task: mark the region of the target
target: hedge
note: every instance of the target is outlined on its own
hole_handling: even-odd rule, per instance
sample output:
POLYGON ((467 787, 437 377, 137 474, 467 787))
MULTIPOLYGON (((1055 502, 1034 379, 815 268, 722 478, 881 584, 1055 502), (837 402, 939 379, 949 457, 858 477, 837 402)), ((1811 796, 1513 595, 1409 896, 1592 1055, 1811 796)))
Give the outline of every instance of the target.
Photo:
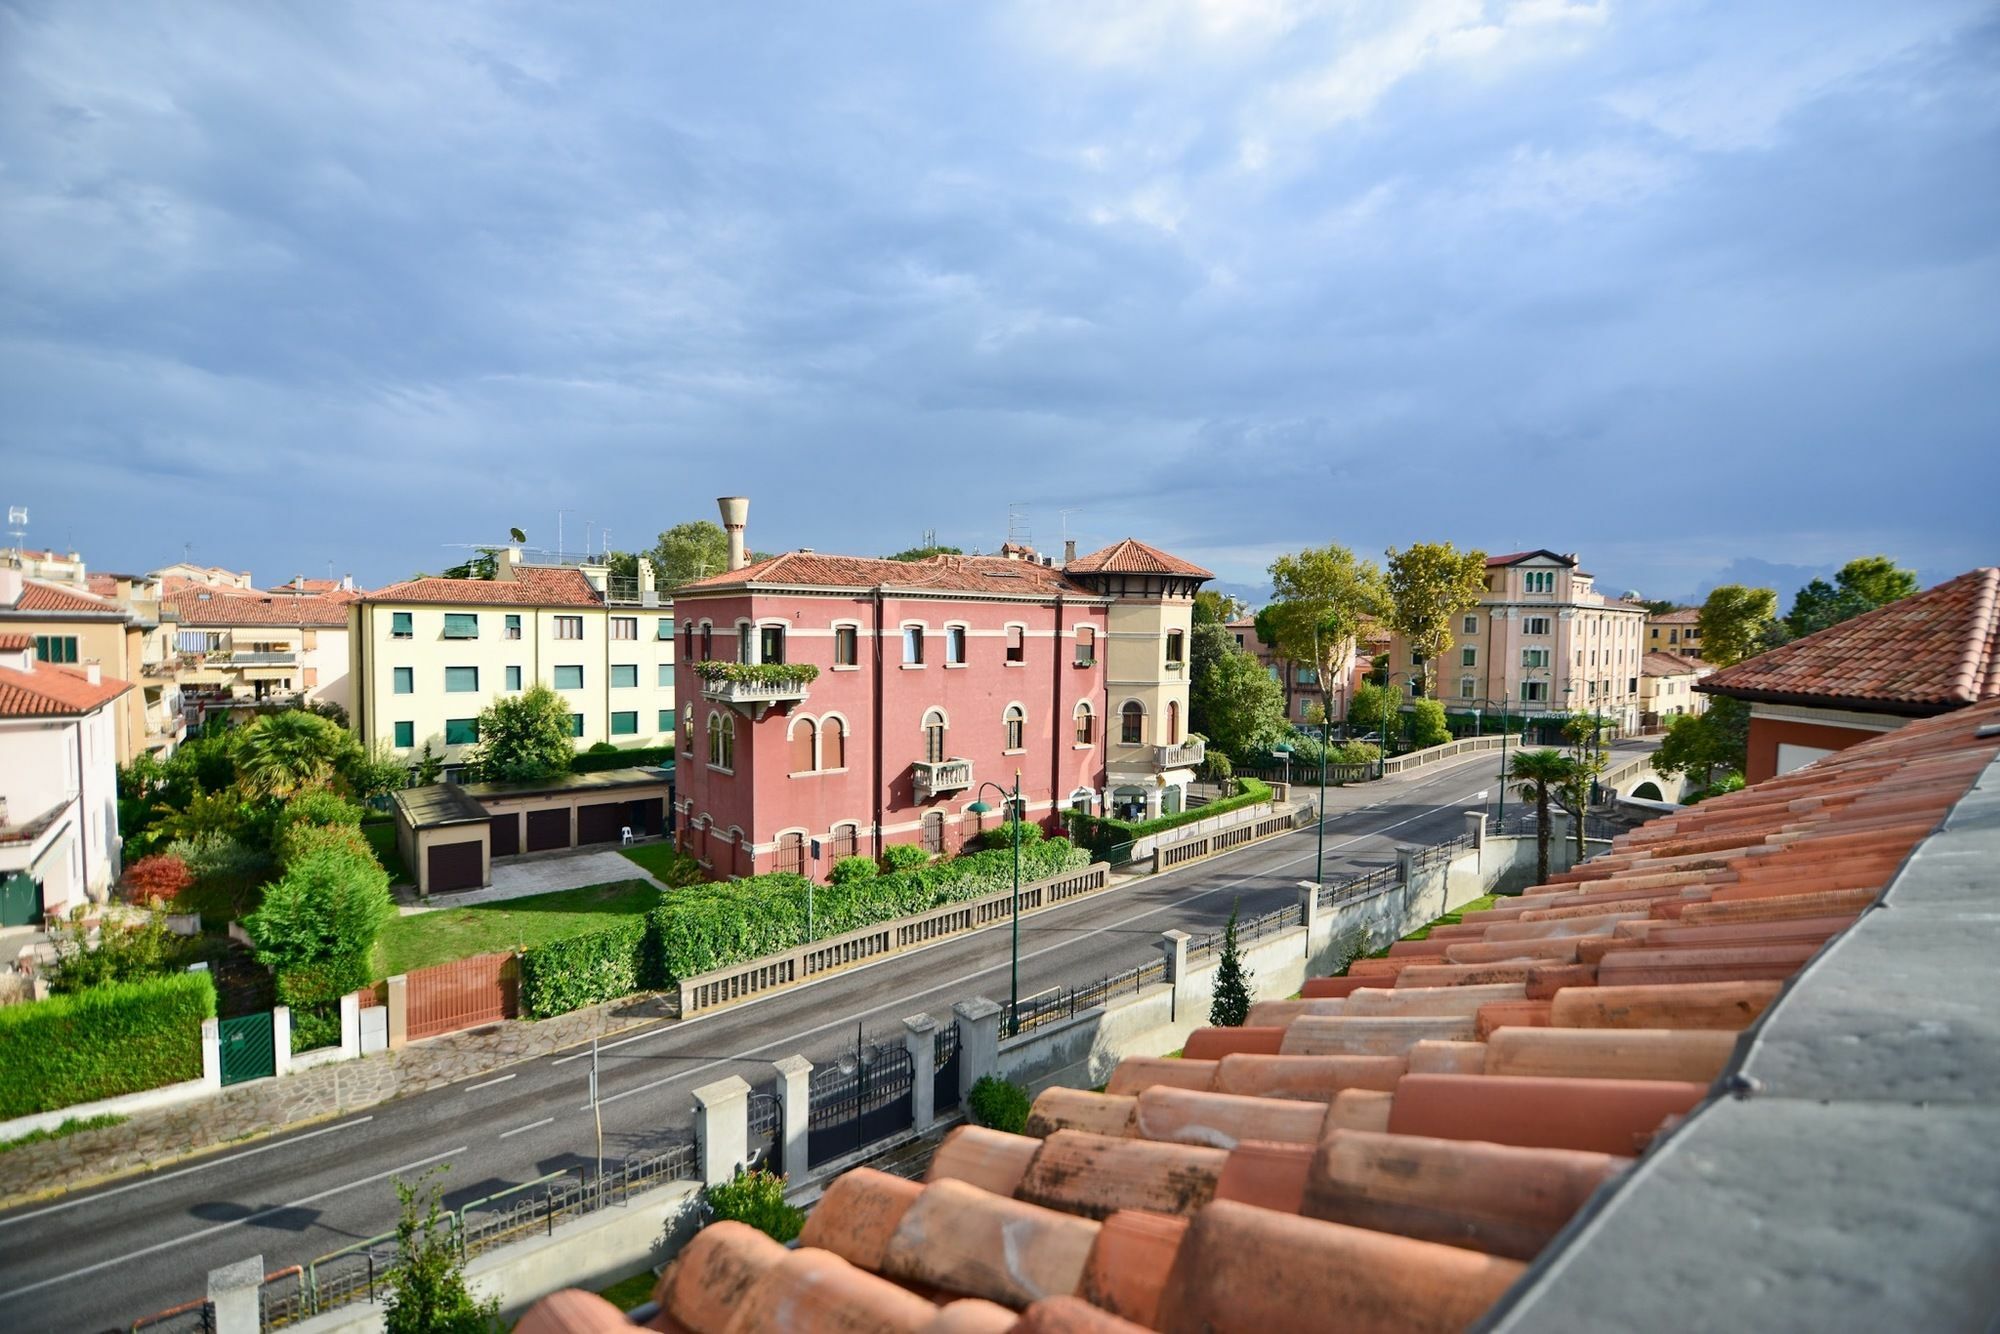
POLYGON ((180 973, 109 985, 81 993, 0 1008, 0 1119, 8 1119, 201 1078, 203 1072, 201 1027, 217 1011, 214 985, 206 973, 180 973))
POLYGON ((577 773, 597 772, 630 767, 644 767, 673 763, 675 748, 670 744, 660 746, 623 749, 606 752, 589 752, 576 755, 571 764, 571 771, 577 773))
POLYGON ((612 925, 528 947, 520 955, 520 1003, 524 1014, 538 1020, 614 999, 658 984, 647 920, 633 916, 612 925))
POLYGON ((1129 822, 1113 818, 1074 814, 1068 817, 1094 847, 1102 848, 1132 841, 1272 799, 1272 790, 1266 782, 1246 776, 1237 779, 1237 795, 1212 801, 1202 806, 1140 822, 1129 822))

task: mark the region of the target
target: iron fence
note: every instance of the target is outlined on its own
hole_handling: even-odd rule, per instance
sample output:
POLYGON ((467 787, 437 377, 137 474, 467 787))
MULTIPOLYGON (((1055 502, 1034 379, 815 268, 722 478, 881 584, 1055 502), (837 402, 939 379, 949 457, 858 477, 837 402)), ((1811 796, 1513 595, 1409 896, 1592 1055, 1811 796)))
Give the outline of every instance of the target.
POLYGON ((815 1069, 809 1078, 807 1155, 810 1168, 908 1128, 914 1120, 913 1091, 916 1070, 908 1045, 899 1039, 868 1040, 858 1037, 854 1048, 837 1060, 815 1069))
MULTIPOLYGON (((1241 944, 1258 940, 1301 925, 1298 908, 1287 907, 1246 919, 1239 919, 1236 926, 1237 942, 1241 944)), ((1207 932, 1189 941, 1186 958, 1191 962, 1221 951, 1226 929, 1207 932)))
POLYGON ((1115 997, 1139 994, 1145 986, 1169 981, 1167 965, 1163 957, 1078 986, 1052 988, 1022 999, 1015 1011, 1014 1024, 1003 1026, 1003 1030, 1018 1035, 1107 1006, 1115 997))
POLYGON ((1323 886, 1320 895, 1320 907, 1329 908, 1371 897, 1400 884, 1400 867, 1393 864, 1352 876, 1345 880, 1323 886))

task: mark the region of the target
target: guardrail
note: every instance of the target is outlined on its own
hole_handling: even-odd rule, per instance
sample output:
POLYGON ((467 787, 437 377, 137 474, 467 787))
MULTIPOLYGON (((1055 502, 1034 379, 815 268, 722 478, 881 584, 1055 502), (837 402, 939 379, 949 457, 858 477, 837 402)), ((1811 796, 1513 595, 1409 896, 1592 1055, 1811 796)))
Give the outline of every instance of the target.
POLYGON ((1384 760, 1380 769, 1384 776, 1400 773, 1467 754, 1499 750, 1507 739, 1500 736, 1489 736, 1464 739, 1422 749, 1384 760))
POLYGON ((1155 845, 1154 868, 1156 873, 1304 827, 1317 818, 1316 810, 1310 803, 1289 812, 1273 813, 1255 821, 1198 835, 1174 844, 1155 845))

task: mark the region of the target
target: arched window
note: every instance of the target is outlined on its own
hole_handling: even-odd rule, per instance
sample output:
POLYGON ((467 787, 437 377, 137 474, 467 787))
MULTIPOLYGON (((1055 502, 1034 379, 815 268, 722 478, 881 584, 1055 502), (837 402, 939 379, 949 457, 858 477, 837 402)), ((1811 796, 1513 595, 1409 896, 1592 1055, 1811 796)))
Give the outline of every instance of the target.
POLYGON ((803 874, 805 863, 805 839, 803 833, 793 832, 779 836, 774 867, 776 871, 803 874))
POLYGON ((1077 705, 1075 712, 1075 742, 1079 745, 1094 745, 1094 714, 1088 702, 1082 702, 1077 705))
POLYGON ((733 769, 733 754, 734 732, 733 718, 727 710, 716 710, 709 715, 708 728, 708 763, 712 766, 724 769, 733 769))
POLYGON ((934 854, 942 854, 944 850, 945 817, 941 811, 932 811, 925 814, 922 821, 922 845, 925 851, 934 854))
POLYGON ((789 753, 789 772, 802 773, 813 771, 817 766, 815 762, 815 725, 811 718, 798 718, 791 723, 788 737, 789 753))
POLYGON ((941 711, 934 709, 927 712, 922 723, 925 740, 925 758, 927 762, 940 763, 946 758, 946 719, 941 711))
POLYGON ((836 770, 845 768, 845 724, 838 718, 829 718, 822 721, 819 732, 819 744, 820 748, 819 767, 825 770, 836 770))
POLYGON ((1009 705, 1004 716, 1005 734, 1005 749, 1012 751, 1024 749, 1025 715, 1023 709, 1017 705, 1009 705))
POLYGON ((852 823, 835 826, 831 844, 832 858, 837 860, 858 855, 858 826, 852 823))
POLYGON ((713 659, 713 629, 711 624, 704 622, 700 629, 700 659, 705 661, 713 659))
POLYGON ((1129 701, 1121 707, 1120 714, 1121 740, 1122 744, 1140 744, 1143 738, 1144 720, 1143 706, 1138 701, 1129 701))
POLYGON ((1181 739, 1180 734, 1180 719, 1178 701, 1169 701, 1167 708, 1167 733, 1164 744, 1171 745, 1178 745, 1181 739))

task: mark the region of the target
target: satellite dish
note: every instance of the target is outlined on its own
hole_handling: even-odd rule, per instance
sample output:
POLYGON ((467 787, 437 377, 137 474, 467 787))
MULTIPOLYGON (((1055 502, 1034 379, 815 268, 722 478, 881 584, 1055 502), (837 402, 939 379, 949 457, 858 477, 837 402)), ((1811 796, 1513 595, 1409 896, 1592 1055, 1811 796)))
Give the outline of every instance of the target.
POLYGON ((517 543, 525 542, 525 534, 519 527, 514 527, 509 530, 511 539, 517 543))

